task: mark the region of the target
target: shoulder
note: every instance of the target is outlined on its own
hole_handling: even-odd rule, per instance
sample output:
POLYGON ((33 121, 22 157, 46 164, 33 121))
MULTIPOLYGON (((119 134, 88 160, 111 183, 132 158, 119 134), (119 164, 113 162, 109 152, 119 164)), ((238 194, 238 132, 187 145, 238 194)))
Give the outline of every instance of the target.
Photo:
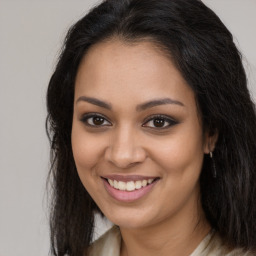
POLYGON ((121 236, 119 228, 120 227, 114 226, 113 227, 100 237, 100 238, 93 242, 89 248, 88 252, 88 256, 119 256, 120 254, 121 236))
POLYGON ((241 249, 229 249, 223 242, 219 235, 215 232, 211 232, 200 244, 198 247, 190 256, 255 256, 255 253, 249 252, 247 252, 241 249))

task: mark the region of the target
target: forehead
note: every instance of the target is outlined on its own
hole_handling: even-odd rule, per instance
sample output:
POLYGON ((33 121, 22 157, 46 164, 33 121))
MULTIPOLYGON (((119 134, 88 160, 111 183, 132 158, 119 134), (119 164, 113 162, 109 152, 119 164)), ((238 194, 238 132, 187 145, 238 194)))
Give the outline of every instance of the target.
POLYGON ((105 99, 111 99, 116 102, 121 99, 122 104, 126 99, 133 99, 133 101, 144 101, 153 98, 161 98, 164 96, 169 96, 177 100, 190 101, 189 104, 194 103, 194 94, 192 90, 188 85, 169 57, 155 45, 151 42, 141 42, 130 44, 117 40, 102 42, 91 47, 82 60, 77 73, 75 89, 75 97, 80 97, 83 93, 87 96, 98 97, 105 99))

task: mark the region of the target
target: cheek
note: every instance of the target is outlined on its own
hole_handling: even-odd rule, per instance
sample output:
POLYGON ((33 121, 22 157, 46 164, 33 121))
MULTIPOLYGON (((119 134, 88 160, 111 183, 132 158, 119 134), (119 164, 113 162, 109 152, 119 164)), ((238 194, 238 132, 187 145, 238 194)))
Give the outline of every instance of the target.
POLYGON ((83 185, 88 192, 94 200, 98 198, 100 193, 99 188, 97 182, 99 181, 96 173, 97 169, 97 165, 99 162, 103 151, 102 148, 102 143, 100 143, 100 139, 97 137, 85 132, 85 130, 83 126, 79 124, 73 124, 71 137, 72 141, 72 149, 76 167, 79 177, 83 185))
POLYGON ((203 142, 201 130, 196 127, 193 129, 182 129, 178 131, 180 132, 163 140, 157 140, 153 143, 154 147, 152 151, 152 155, 155 160, 166 170, 170 170, 173 174, 175 173, 179 175, 186 171, 190 172, 194 172, 198 174, 201 170, 204 155, 203 146, 203 142))
POLYGON ((75 124, 73 124, 72 131, 72 137, 71 135, 72 143, 72 149, 75 162, 77 169, 79 173, 82 171, 87 171, 95 166, 99 160, 103 150, 102 149, 102 143, 100 143, 100 138, 96 136, 93 136, 85 132, 84 128, 79 125, 75 124))

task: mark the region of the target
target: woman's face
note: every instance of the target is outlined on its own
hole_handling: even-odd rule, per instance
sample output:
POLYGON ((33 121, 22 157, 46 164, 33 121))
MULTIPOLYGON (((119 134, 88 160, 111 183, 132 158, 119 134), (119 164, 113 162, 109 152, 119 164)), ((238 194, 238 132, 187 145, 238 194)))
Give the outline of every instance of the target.
POLYGON ((135 44, 126 44, 116 40, 108 41, 93 46, 82 60, 76 77, 72 134, 72 149, 78 173, 84 186, 104 214, 114 223, 122 227, 135 228, 145 227, 165 221, 170 221, 176 216, 185 219, 194 217, 193 213, 197 212, 199 195, 199 177, 203 161, 204 153, 208 153, 208 134, 203 134, 202 127, 193 92, 171 61, 150 42, 142 42, 135 44))

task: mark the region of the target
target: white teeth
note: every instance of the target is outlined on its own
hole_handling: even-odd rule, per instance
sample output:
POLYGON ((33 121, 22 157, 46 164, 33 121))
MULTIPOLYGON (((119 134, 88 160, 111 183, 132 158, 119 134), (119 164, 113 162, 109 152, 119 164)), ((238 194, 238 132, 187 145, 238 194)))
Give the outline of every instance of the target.
POLYGON ((110 186, 115 188, 116 189, 124 191, 133 191, 137 189, 141 189, 143 187, 147 186, 147 185, 152 183, 154 179, 143 180, 137 181, 131 181, 127 182, 119 181, 108 179, 108 184, 109 182, 110 186))
POLYGON ((114 182, 114 188, 118 189, 119 187, 118 188, 118 183, 115 179, 114 182))
POLYGON ((108 179, 109 184, 113 187, 114 187, 114 182, 112 180, 108 179))
POLYGON ((153 181, 153 179, 149 179, 148 182, 148 184, 151 184, 153 181))
POLYGON ((143 180, 142 183, 142 185, 144 188, 147 184, 147 180, 143 180))
POLYGON ((140 189, 142 186, 142 185, 141 181, 136 181, 135 184, 136 189, 140 189))
POLYGON ((119 181, 118 184, 118 189, 121 190, 126 190, 126 183, 122 181, 119 181))
POLYGON ((127 182, 126 186, 126 190, 129 191, 134 191, 135 189, 135 183, 132 181, 128 182, 127 182))

